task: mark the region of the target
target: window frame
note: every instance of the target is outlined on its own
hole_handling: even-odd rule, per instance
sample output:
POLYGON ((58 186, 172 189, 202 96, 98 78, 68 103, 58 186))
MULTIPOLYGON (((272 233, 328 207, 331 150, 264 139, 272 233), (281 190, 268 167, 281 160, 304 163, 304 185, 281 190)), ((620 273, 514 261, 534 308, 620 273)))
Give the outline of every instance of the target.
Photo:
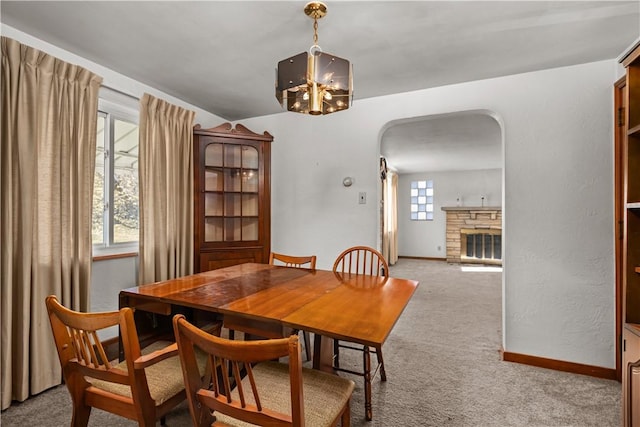
MULTIPOLYGON (((115 152, 114 129, 116 120, 132 123, 139 127, 139 112, 135 109, 99 97, 98 104, 98 117, 105 117, 104 139, 105 147, 104 172, 104 189, 103 187, 104 200, 109 206, 103 206, 102 222, 103 228, 103 243, 92 243, 93 255, 98 257, 103 256, 137 253, 139 249, 139 236, 136 241, 119 243, 114 242, 114 190, 115 163, 113 160, 113 153, 115 152)), ((95 181, 94 183, 94 193, 95 191, 95 181)))

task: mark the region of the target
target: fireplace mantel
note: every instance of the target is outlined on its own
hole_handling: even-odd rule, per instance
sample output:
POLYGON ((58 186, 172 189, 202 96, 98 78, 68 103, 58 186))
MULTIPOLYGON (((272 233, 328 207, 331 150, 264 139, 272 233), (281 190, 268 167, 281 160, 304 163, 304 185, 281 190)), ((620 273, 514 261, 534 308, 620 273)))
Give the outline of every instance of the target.
POLYGON ((491 234, 500 233, 502 226, 502 208, 499 206, 453 206, 440 208, 446 212, 446 223, 447 261, 459 263, 462 262, 488 262, 485 260, 479 260, 469 259, 464 253, 466 248, 462 248, 462 244, 466 242, 466 236, 473 230, 485 230, 491 234))
POLYGON ((457 210, 468 211, 472 210, 475 211, 490 211, 494 210, 496 211, 500 211, 503 209, 499 206, 495 207, 489 207, 469 206, 454 206, 450 207, 441 207, 441 210, 445 211, 449 211, 449 210, 453 211, 457 210))
POLYGON ((476 219, 479 213, 489 214, 492 220, 496 220, 499 212, 501 214, 501 207, 490 207, 458 206, 453 207, 442 207, 441 210, 446 211, 458 211, 469 212, 471 219, 476 219))

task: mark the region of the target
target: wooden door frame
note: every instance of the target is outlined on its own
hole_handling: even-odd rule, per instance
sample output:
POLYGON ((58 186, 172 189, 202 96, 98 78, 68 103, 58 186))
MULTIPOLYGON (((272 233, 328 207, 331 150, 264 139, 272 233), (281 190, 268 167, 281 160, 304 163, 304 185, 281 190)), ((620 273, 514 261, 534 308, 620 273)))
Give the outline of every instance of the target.
POLYGON ((614 199, 614 229, 615 243, 614 247, 615 253, 615 289, 616 353, 616 378, 621 381, 622 350, 623 308, 623 288, 622 284, 623 276, 623 236, 625 197, 623 185, 624 181, 624 145, 625 131, 624 120, 626 80, 623 76, 614 83, 614 199))

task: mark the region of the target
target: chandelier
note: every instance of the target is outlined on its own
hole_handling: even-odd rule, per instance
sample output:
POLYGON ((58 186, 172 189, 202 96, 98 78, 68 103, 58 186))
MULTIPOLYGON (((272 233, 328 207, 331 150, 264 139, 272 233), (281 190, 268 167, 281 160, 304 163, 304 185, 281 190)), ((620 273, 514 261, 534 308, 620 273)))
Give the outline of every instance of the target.
POLYGON ((314 20, 314 43, 307 52, 303 52, 279 62, 276 72, 276 96, 282 107, 289 111, 313 115, 322 115, 348 109, 352 100, 352 68, 349 61, 328 53, 323 53, 318 43, 318 20, 325 16, 327 12, 327 6, 321 2, 309 2, 304 9, 305 14, 314 20))

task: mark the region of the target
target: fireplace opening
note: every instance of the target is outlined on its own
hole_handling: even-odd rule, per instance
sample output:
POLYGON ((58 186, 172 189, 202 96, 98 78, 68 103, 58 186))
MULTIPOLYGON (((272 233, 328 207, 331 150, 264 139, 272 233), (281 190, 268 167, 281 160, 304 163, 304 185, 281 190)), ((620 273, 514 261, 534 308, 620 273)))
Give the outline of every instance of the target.
POLYGON ((491 228, 474 228, 472 229, 461 229, 461 261, 470 262, 476 262, 496 264, 501 264, 502 253, 501 240, 501 229, 491 228))

